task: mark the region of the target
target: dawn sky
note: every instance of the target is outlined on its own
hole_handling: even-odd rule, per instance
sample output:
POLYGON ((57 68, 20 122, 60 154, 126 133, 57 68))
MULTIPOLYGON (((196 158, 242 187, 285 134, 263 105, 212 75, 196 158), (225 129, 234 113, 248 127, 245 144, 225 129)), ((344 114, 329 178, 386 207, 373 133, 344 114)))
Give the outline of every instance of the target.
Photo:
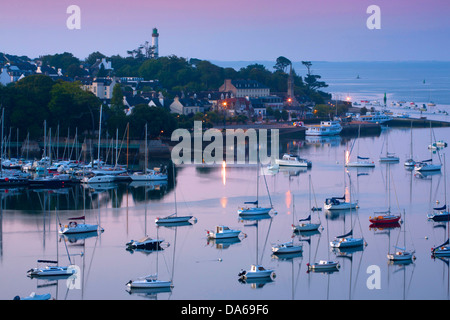
POLYGON ((284 56, 293 61, 309 60, 316 61, 431 60, 450 60, 450 2, 446 0, 419 1, 355 0, 230 0, 226 1, 206 0, 137 0, 124 2, 100 0, 43 0, 37 1, 4 2, 0 10, 0 52, 27 56, 34 58, 40 55, 70 52, 82 60, 92 52, 99 51, 108 56, 118 54, 126 57, 127 51, 135 48, 147 41, 151 42, 152 29, 157 26, 159 33, 159 52, 161 56, 174 55, 189 58, 229 61, 274 60, 279 56, 284 56), (81 29, 69 30, 65 24, 70 15, 66 11, 70 5, 78 5, 81 11, 81 29), (366 23, 371 14, 365 12, 370 5, 376 5, 380 7, 381 29, 368 30, 366 23))

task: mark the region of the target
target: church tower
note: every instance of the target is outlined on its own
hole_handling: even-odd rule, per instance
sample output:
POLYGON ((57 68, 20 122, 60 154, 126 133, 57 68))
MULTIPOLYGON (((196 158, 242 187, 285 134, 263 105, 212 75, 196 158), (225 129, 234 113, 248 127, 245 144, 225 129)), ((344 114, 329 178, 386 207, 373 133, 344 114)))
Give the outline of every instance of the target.
POLYGON ((290 66, 290 70, 288 78, 287 89, 287 100, 288 106, 298 106, 299 104, 296 99, 294 95, 294 81, 292 69, 292 63, 290 66))
POLYGON ((159 50, 158 43, 159 34, 157 28, 154 28, 152 34, 152 46, 154 49, 153 54, 153 58, 158 58, 159 54, 159 50))

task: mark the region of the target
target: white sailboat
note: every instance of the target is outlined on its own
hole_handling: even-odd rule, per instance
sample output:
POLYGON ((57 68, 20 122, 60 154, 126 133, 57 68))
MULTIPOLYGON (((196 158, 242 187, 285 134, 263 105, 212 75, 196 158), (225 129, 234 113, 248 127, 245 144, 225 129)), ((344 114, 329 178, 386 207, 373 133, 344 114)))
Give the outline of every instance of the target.
MULTIPOLYGON (((348 167, 375 167, 375 164, 372 160, 371 162, 369 157, 361 157, 359 152, 360 146, 360 125, 358 128, 358 135, 357 142, 358 140, 357 149, 357 161, 349 161, 349 158, 351 154, 352 149, 349 154, 349 157, 345 159, 345 166, 348 167)), ((353 145, 352 148, 353 150, 353 145)))
MULTIPOLYGON (((306 273, 312 272, 331 273, 339 270, 340 266, 339 262, 337 261, 330 260, 329 253, 330 255, 330 250, 327 250, 327 260, 323 259, 319 260, 319 262, 308 263, 306 264, 308 269, 306 273)), ((328 219, 326 219, 327 226, 326 231, 327 229, 327 241, 329 240, 329 236, 328 219)))
POLYGON ((185 223, 189 222, 193 217, 192 215, 186 216, 178 216, 177 211, 176 189, 175 169, 175 165, 173 162, 173 173, 174 193, 174 200, 175 212, 172 214, 168 216, 163 217, 159 217, 155 219, 156 224, 168 224, 185 223))
MULTIPOLYGON (((137 280, 130 280, 126 285, 132 290, 146 289, 149 290, 156 289, 154 290, 165 289, 171 289, 173 286, 171 280, 158 280, 158 249, 156 255, 157 256, 156 263, 156 274, 147 275, 136 279, 137 280)), ((159 241, 159 237, 157 237, 157 241, 159 241)))
MULTIPOLYGON (((60 266, 58 260, 46 260, 40 259, 37 260, 38 264, 45 264, 45 267, 36 267, 31 269, 27 271, 27 275, 31 278, 67 278, 71 276, 76 273, 76 269, 69 266, 60 266)), ((56 242, 57 258, 58 256, 58 233, 56 233, 56 242)), ((70 264, 71 264, 70 257, 67 253, 70 264)), ((55 216, 56 224, 57 222, 57 216, 55 216)))
POLYGON ((257 172, 257 178, 256 187, 257 191, 256 196, 256 201, 252 202, 244 202, 244 204, 252 204, 256 206, 254 207, 242 207, 237 211, 240 217, 248 217, 260 215, 268 214, 272 211, 273 207, 274 206, 268 207, 259 207, 259 174, 260 176, 259 169, 259 163, 258 161, 257 172))
MULTIPOLYGON (((394 263, 397 262, 404 263, 408 262, 412 262, 415 258, 414 254, 416 250, 406 250, 406 230, 404 230, 403 229, 404 237, 404 245, 405 247, 394 246, 395 250, 395 252, 391 253, 391 252, 387 254, 387 257, 389 261, 394 263)), ((404 224, 403 225, 405 229, 406 229, 406 216, 405 211, 404 209, 403 220, 404 224)))
POLYGON ((300 244, 294 244, 293 240, 286 242, 272 245, 272 252, 275 254, 285 254, 298 253, 303 251, 303 246, 300 244))
POLYGON ((413 142, 412 127, 412 123, 411 121, 410 138, 410 156, 406 161, 405 159, 404 165, 406 168, 411 169, 415 166, 416 162, 413 158, 413 142))
POLYGON ((386 152, 384 156, 380 156, 379 161, 379 162, 386 163, 394 163, 399 162, 399 157, 395 156, 395 153, 393 153, 389 152, 388 145, 388 133, 385 138, 386 152))
MULTIPOLYGON (((320 222, 318 223, 312 223, 311 220, 312 211, 311 202, 311 187, 312 189, 311 175, 309 175, 309 207, 310 213, 308 217, 303 219, 301 219, 297 220, 301 223, 296 224, 292 223, 292 228, 294 232, 305 232, 318 230, 321 224, 320 222)), ((293 219, 295 215, 295 206, 294 195, 292 196, 293 204, 293 219)))
MULTIPOLYGON (((439 171, 441 170, 441 164, 433 163, 433 151, 434 150, 430 149, 430 159, 424 160, 421 161, 415 164, 414 169, 416 171, 420 172, 439 171)), ((433 130, 432 132, 431 121, 430 124, 430 140, 432 144, 432 136, 433 130)))
POLYGON ((167 180, 168 176, 159 172, 157 172, 154 170, 150 170, 147 168, 148 164, 148 152, 147 135, 148 137, 147 130, 148 132, 147 126, 147 122, 145 125, 145 158, 144 171, 142 172, 135 172, 129 177, 134 181, 152 181, 167 180))
POLYGON ((427 215, 428 219, 435 221, 450 221, 450 210, 448 209, 447 200, 447 170, 446 168, 445 153, 444 156, 444 205, 440 207, 434 207, 432 212, 427 215))
POLYGON ((60 228, 59 229, 59 233, 67 235, 70 234, 86 233, 98 231, 99 229, 99 225, 97 224, 86 224, 85 221, 85 216, 81 216, 79 217, 75 217, 69 218, 69 223, 65 225, 59 224, 60 228), (79 220, 83 220, 83 223, 78 223, 77 221, 79 220))
POLYGON ((240 280, 245 282, 250 281, 248 282, 255 281, 271 281, 275 276, 275 272, 271 269, 267 269, 258 262, 258 230, 259 222, 257 219, 256 224, 256 263, 251 265, 250 269, 246 270, 242 270, 238 274, 240 280))
POLYGON ((336 236, 334 240, 330 242, 330 246, 333 248, 342 249, 360 247, 366 244, 363 237, 359 238, 354 238, 353 235, 353 230, 352 209, 350 209, 350 219, 351 227, 350 231, 345 234, 337 236, 336 236))
MULTIPOLYGON (((349 201, 346 201, 346 198, 345 193, 343 197, 335 197, 327 198, 324 203, 324 209, 327 210, 349 210, 356 209, 358 206, 358 202, 352 202, 352 200, 350 197, 349 201)), ((344 167, 344 184, 345 182, 345 165, 344 167)), ((351 189, 351 181, 349 178, 350 187, 351 189)))

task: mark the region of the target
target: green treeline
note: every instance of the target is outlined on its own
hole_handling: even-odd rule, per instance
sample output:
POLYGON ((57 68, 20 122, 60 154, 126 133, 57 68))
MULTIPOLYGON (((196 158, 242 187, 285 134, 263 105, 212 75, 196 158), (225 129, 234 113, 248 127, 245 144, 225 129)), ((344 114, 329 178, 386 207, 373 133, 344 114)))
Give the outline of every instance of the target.
MULTIPOLYGON (((72 138, 76 128, 80 139, 84 136, 93 137, 98 129, 101 101, 93 93, 83 90, 80 82, 59 80, 55 81, 46 75, 34 74, 5 86, 0 85, 0 102, 4 111, 4 123, 5 133, 8 128, 19 131, 19 138, 22 142, 29 134, 30 139, 38 139, 44 136, 43 122, 47 122, 47 128, 58 128, 61 137, 70 130, 72 138)), ((252 64, 237 71, 231 68, 223 68, 215 65, 208 61, 171 56, 154 59, 133 56, 123 57, 117 55, 106 58, 111 61, 114 69, 109 75, 119 77, 141 77, 145 80, 158 80, 159 87, 154 89, 163 92, 165 98, 172 98, 181 92, 217 91, 226 79, 245 79, 256 80, 269 87, 272 94, 287 92, 287 86, 290 61, 283 57, 279 57, 274 66, 274 72, 267 70, 265 66, 258 64, 252 64)), ((131 114, 125 115, 122 101, 122 90, 114 89, 111 107, 103 106, 102 126, 111 136, 115 136, 117 128, 122 135, 126 127, 130 128, 130 138, 143 138, 144 124, 148 122, 149 137, 170 136, 173 130, 179 127, 187 128, 191 127, 194 119, 204 118, 211 122, 223 122, 227 120, 211 111, 208 116, 202 115, 180 116, 170 113, 167 108, 148 108, 146 104, 135 106, 131 114)), ((60 68, 66 78, 89 75, 89 66, 105 56, 98 52, 92 53, 83 61, 66 52, 62 54, 49 55, 41 57, 42 63, 56 68, 60 68)), ((327 86, 324 82, 319 81, 320 76, 310 74, 310 61, 309 65, 304 63, 308 71, 304 79, 293 71, 294 87, 295 95, 317 103, 323 103, 330 95, 319 90, 327 86)))

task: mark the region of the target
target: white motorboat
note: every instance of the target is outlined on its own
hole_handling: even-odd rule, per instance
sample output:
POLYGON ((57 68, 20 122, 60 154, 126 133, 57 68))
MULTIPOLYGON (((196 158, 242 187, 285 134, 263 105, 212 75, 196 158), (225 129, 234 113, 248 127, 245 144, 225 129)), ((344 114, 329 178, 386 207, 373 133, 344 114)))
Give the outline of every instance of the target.
POLYGON ((216 226, 215 232, 207 230, 207 237, 213 239, 222 239, 238 237, 241 232, 242 231, 238 230, 231 229, 227 226, 219 225, 220 226, 216 226))
MULTIPOLYGON (((68 277, 76 273, 76 269, 65 266, 49 265, 48 265, 44 267, 39 267, 33 268, 27 271, 28 276, 31 277, 56 277, 61 276, 65 277, 66 276, 68 277)), ((47 260, 39 260, 36 262, 40 263, 53 264, 57 264, 58 262, 57 261, 47 260)))
POLYGON ((298 253, 303 251, 303 246, 301 245, 294 245, 293 241, 291 241, 287 242, 278 244, 272 245, 272 252, 276 254, 279 254, 298 253))
POLYGON ((265 269, 262 265, 251 265, 251 268, 248 270, 243 270, 237 275, 241 278, 244 279, 265 278, 270 277, 274 277, 275 275, 274 270, 269 269, 265 269))
POLYGON ((372 123, 376 123, 381 124, 388 121, 392 119, 393 118, 389 116, 380 112, 368 112, 364 115, 360 115, 360 116, 356 118, 360 121, 368 122, 372 123))
POLYGON ((342 130, 342 127, 339 121, 320 121, 322 122, 318 125, 307 125, 306 127, 307 129, 305 133, 306 135, 315 136, 331 135, 335 135, 339 134, 342 130))
POLYGON ((60 223, 59 233, 62 234, 70 234, 83 233, 87 233, 91 232, 98 231, 99 227, 99 225, 93 224, 79 223, 74 220, 84 220, 85 218, 86 217, 83 216, 79 217, 69 218, 70 222, 66 225, 61 225, 60 223))
POLYGON ((335 271, 339 269, 341 267, 340 266, 339 262, 335 261, 324 260, 320 260, 317 264, 317 262, 312 264, 307 263, 308 271, 321 271, 325 272, 330 271, 335 271))
POLYGON ((156 275, 150 275, 134 280, 130 280, 127 284, 127 286, 131 289, 135 288, 138 289, 167 288, 172 288, 172 281, 158 280, 156 275))
POLYGON ((284 154, 282 158, 283 159, 276 159, 276 163, 280 166, 304 167, 310 167, 312 166, 312 162, 306 159, 301 158, 295 155, 289 154, 284 154))

